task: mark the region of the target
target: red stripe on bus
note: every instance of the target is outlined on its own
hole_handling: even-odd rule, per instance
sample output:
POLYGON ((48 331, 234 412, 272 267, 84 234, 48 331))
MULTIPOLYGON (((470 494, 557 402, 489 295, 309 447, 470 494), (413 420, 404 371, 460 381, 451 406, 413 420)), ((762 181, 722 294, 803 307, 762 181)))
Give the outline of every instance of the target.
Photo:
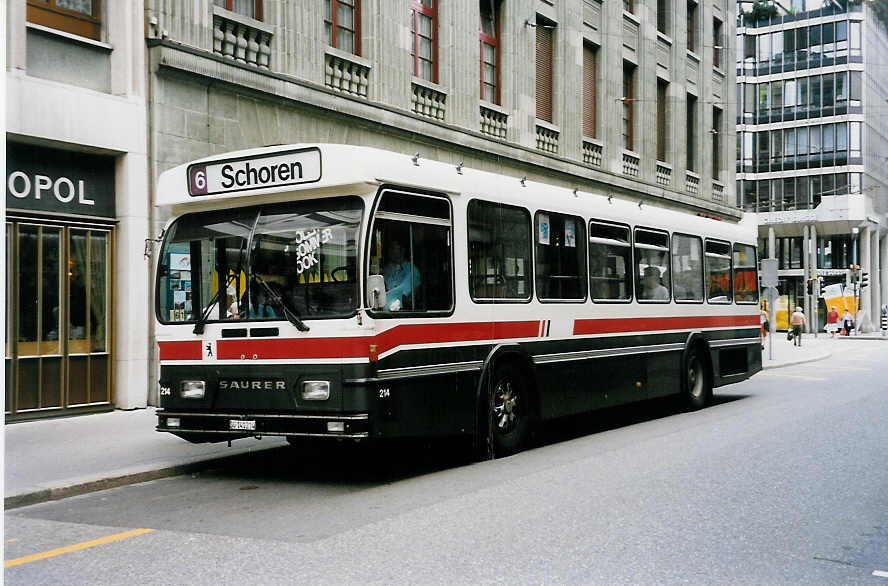
POLYGON ((159 352, 159 358, 161 361, 168 360, 202 360, 202 342, 198 340, 195 341, 164 341, 158 342, 159 352))
POLYGON ((578 335, 645 331, 650 331, 684 329, 697 329, 717 327, 760 326, 760 316, 744 315, 742 316, 692 316, 649 318, 598 319, 590 320, 575 320, 573 334, 578 335))
POLYGON ((229 359, 251 358, 255 355, 257 359, 322 358, 368 358, 370 344, 376 345, 376 353, 381 354, 399 346, 418 344, 433 344, 531 337, 537 337, 539 330, 539 321, 519 322, 492 322, 440 324, 414 324, 400 325, 373 336, 329 338, 240 340, 221 340, 217 342, 217 357, 222 360, 229 359))

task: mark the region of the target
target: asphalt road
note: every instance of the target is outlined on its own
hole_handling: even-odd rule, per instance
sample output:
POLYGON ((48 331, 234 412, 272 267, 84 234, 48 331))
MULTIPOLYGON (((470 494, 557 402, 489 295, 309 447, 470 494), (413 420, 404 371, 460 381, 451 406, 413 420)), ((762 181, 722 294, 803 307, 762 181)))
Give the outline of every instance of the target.
POLYGON ((346 447, 274 450, 235 466, 186 477, 170 478, 13 510, 5 514, 5 559, 21 562, 4 570, 6 584, 843 584, 888 584, 888 342, 839 342, 830 361, 765 371, 746 382, 718 390, 716 404, 697 413, 676 413, 663 404, 636 406, 547 426, 534 449, 496 462, 471 463, 458 448, 444 443, 395 445, 375 451, 346 447))

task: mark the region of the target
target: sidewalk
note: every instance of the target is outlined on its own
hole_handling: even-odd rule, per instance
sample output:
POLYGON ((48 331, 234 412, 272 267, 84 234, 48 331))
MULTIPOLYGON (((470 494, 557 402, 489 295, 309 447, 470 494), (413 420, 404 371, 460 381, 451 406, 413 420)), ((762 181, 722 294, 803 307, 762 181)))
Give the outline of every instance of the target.
POLYGON ((766 341, 762 354, 762 365, 764 369, 776 368, 826 359, 831 355, 833 339, 827 334, 818 334, 816 340, 813 334, 803 334, 801 347, 794 346, 792 342, 787 340, 787 333, 778 331, 773 334, 773 360, 771 353, 771 340, 766 341))
POLYGON ((199 470, 221 459, 286 445, 284 438, 246 438, 233 441, 229 449, 227 443, 192 444, 170 434, 155 432, 156 419, 155 408, 149 408, 9 424, 5 425, 5 487, 4 504, 7 509, 199 470))
MULTIPOLYGON (((286 445, 284 438, 245 439, 235 440, 229 449, 227 443, 205 444, 191 444, 172 435, 155 431, 156 417, 154 408, 9 424, 5 426, 5 508, 9 509, 37 503, 204 469, 222 460, 286 445)), ((786 335, 778 332, 773 339, 774 360, 770 360, 767 342, 763 354, 763 368, 773 368, 828 358, 833 341, 822 335, 816 340, 810 335, 804 336, 802 348, 796 348, 786 340, 786 335)))

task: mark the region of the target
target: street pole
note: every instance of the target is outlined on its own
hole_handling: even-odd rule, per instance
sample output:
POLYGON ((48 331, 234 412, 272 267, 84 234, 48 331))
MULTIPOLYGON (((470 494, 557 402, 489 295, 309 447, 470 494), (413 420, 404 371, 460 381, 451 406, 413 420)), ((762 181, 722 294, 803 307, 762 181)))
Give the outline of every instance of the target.
MULTIPOLYGON (((858 302, 857 297, 858 285, 856 277, 857 255, 857 240, 859 231, 859 227, 852 227, 852 270, 853 300, 853 319, 855 335, 859 332, 859 325, 857 321, 857 312, 858 302)), ((850 337, 850 332, 847 333, 850 337)))
POLYGON ((777 292, 776 287, 769 287, 768 290, 769 303, 768 301, 769 325, 769 333, 768 337, 769 343, 769 360, 773 361, 773 341, 776 330, 776 322, 775 300, 777 292))

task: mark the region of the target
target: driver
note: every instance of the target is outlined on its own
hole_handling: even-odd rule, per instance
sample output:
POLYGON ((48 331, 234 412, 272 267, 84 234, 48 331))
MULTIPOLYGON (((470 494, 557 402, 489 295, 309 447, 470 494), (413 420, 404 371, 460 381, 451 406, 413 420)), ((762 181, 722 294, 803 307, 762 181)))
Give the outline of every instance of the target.
POLYGON ((386 256, 386 262, 383 269, 383 276, 385 281, 388 307, 390 311, 412 308, 411 295, 421 284, 420 271, 404 256, 404 248, 399 240, 392 240, 389 245, 386 256))

